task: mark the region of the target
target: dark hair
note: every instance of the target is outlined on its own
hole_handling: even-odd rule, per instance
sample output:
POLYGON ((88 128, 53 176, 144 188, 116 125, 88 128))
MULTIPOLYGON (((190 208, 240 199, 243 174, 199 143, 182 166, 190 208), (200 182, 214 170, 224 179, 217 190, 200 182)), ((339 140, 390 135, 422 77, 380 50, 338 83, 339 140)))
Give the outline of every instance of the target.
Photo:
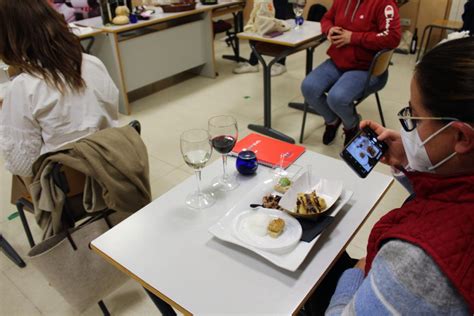
POLYGON ((415 67, 415 79, 420 90, 423 104, 434 116, 443 117, 453 117, 465 122, 474 123, 474 37, 465 38, 449 41, 439 45, 429 51, 415 67))
POLYGON ((0 57, 5 63, 18 69, 23 72, 42 78, 50 85, 55 87, 64 94, 68 87, 74 91, 80 91, 86 86, 81 74, 82 56, 82 47, 78 38, 70 31, 63 17, 45 0, 0 0, 0 57))

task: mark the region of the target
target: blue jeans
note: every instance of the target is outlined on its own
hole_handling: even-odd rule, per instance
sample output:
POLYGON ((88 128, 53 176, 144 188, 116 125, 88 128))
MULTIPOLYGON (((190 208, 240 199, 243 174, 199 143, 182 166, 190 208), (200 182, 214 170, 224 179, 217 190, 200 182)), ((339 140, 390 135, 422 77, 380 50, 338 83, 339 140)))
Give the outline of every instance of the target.
MULTIPOLYGON (((301 88, 303 96, 310 107, 314 108, 317 112, 323 116, 326 124, 332 123, 339 117, 342 121, 345 129, 350 129, 359 124, 359 118, 354 106, 353 102, 362 96, 366 80, 368 75, 368 71, 357 70, 343 71, 338 69, 330 58, 316 68, 303 80, 301 88)), ((372 77, 369 86, 369 93, 376 92, 384 87, 388 79, 388 72, 378 77, 372 77)))

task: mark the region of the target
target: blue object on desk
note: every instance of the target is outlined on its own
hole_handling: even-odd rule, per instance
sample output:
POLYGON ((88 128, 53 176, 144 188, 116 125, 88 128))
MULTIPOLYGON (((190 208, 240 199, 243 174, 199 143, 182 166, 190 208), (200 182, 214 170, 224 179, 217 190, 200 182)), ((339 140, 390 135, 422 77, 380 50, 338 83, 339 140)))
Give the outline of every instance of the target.
POLYGON ((129 19, 130 19, 130 23, 134 24, 138 22, 138 17, 134 14, 130 14, 129 19))
POLYGON ((300 26, 303 25, 304 21, 304 18, 301 16, 297 17, 295 17, 295 24, 300 26))
POLYGON ((238 155, 236 162, 236 167, 239 172, 240 173, 244 175, 250 175, 255 174, 258 167, 258 163, 256 155, 253 151, 247 150, 243 151, 241 151, 238 155))

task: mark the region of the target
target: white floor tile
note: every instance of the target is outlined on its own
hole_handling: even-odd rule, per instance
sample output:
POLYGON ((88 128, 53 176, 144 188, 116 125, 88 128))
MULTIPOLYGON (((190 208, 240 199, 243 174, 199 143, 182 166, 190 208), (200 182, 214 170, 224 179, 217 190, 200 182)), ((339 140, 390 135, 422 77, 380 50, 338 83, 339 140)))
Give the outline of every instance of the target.
POLYGON ((15 316, 26 315, 30 316, 41 315, 40 311, 34 306, 24 294, 19 291, 17 287, 7 278, 2 271, 0 274, 0 314, 4 315, 15 316))

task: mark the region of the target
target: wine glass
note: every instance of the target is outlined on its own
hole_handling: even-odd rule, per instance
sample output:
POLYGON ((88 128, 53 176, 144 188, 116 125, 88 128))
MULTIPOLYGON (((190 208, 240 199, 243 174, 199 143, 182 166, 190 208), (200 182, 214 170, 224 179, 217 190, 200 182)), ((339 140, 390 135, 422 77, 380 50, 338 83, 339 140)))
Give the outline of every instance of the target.
POLYGON ((293 0, 293 10, 295 14, 295 28, 293 29, 297 30, 300 29, 300 28, 303 23, 303 17, 302 17, 304 9, 306 2, 306 0, 293 0))
POLYGON ((195 170, 197 181, 197 191, 188 195, 185 200, 186 205, 192 208, 201 209, 211 206, 215 201, 213 197, 201 191, 200 185, 201 179, 201 171, 211 157, 212 151, 212 147, 209 140, 209 135, 208 131, 201 129, 193 129, 184 132, 180 138, 180 149, 186 164, 195 170))
POLYGON ((222 154, 223 166, 223 176, 215 179, 212 185, 222 191, 229 191, 235 189, 239 184, 235 176, 236 175, 229 175, 226 169, 227 163, 227 154, 233 149, 238 137, 238 129, 236 120, 232 116, 223 115, 210 118, 208 122, 208 128, 213 148, 218 152, 222 154))

